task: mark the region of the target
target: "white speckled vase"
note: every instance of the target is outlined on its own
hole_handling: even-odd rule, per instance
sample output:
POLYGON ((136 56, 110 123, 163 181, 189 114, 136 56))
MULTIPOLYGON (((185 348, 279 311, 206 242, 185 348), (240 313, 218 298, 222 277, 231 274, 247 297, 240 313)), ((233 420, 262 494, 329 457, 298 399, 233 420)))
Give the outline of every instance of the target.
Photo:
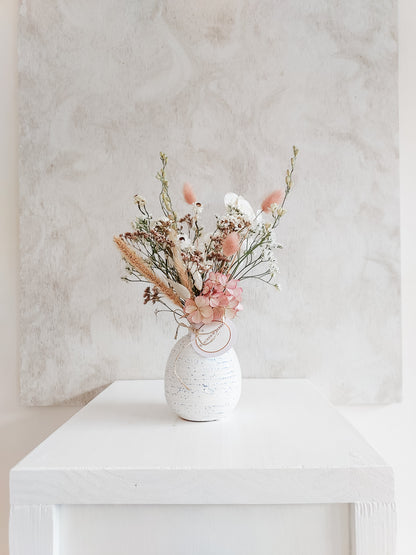
POLYGON ((210 421, 217 420, 227 417, 237 405, 241 392, 241 370, 237 356, 233 348, 218 357, 206 358, 199 355, 191 345, 191 331, 177 342, 171 352, 167 362, 165 374, 165 395, 168 404, 175 413, 184 419, 194 421, 210 421))

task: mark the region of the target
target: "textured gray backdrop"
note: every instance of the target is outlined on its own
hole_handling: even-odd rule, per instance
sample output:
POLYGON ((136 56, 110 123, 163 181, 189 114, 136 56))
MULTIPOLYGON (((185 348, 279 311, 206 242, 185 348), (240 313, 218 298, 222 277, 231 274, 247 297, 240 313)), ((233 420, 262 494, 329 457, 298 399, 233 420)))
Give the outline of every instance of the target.
POLYGON ((159 149, 169 153, 172 195, 181 204, 180 189, 184 180, 192 182, 208 216, 221 211, 223 194, 233 189, 258 206, 265 194, 281 184, 293 143, 301 149, 294 188, 280 232, 281 293, 260 285, 247 283, 244 294, 245 311, 238 317, 239 342, 237 347, 245 377, 279 377, 308 376, 337 403, 387 403, 400 398, 399 192, 397 138, 397 28, 395 0, 231 0, 225 1, 87 0, 26 0, 21 4, 19 53, 20 112, 21 294, 21 396, 25 404, 77 403, 86 401, 100 388, 118 378, 160 378, 176 331, 169 315, 154 316, 152 309, 141 305, 141 287, 121 282, 122 266, 111 235, 128 230, 136 211, 131 198, 141 192, 157 208, 158 182, 153 178, 159 166, 159 149))

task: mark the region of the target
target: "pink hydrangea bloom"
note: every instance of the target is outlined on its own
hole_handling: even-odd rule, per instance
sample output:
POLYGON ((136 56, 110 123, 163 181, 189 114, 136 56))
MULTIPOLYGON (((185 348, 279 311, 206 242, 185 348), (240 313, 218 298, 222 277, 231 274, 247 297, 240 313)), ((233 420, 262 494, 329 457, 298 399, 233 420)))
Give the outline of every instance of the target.
POLYGON ((239 281, 235 279, 231 279, 226 285, 226 289, 225 290, 227 294, 239 300, 241 300, 241 298, 243 290, 242 288, 238 286, 239 282, 239 281))
POLYGON ((230 298, 229 296, 228 296, 224 293, 219 292, 214 294, 209 297, 209 303, 211 307, 215 308, 220 307, 224 307, 228 306, 230 298))
POLYGON ((188 299, 186 300, 184 309, 187 316, 188 322, 196 324, 206 324, 212 322, 214 314, 209 302, 209 298, 201 295, 192 299, 188 299))
POLYGON ((226 274, 211 272, 204 284, 202 294, 199 298, 204 297, 213 311, 212 316, 212 320, 219 321, 226 317, 231 319, 235 317, 238 311, 242 310, 242 306, 240 302, 242 295, 242 289, 239 285, 239 281, 235 279, 230 279, 226 274))
POLYGON ((225 286, 221 287, 215 280, 210 277, 214 275, 211 271, 208 279, 204 283, 202 291, 202 295, 206 296, 210 296, 220 292, 223 291, 224 287, 225 286))
POLYGON ((242 306, 238 299, 232 298, 227 298, 226 306, 222 303, 217 306, 214 306, 213 309, 214 320, 219 321, 225 318, 232 319, 236 316, 238 311, 242 310, 242 306))
POLYGON ((236 316, 239 311, 243 309, 242 305, 239 301, 239 300, 235 298, 231 298, 227 307, 225 307, 224 316, 227 318, 232 319, 236 316))
POLYGON ((228 277, 224 274, 220 273, 210 272, 209 277, 208 275, 208 280, 205 281, 203 291, 204 295, 215 293, 223 292, 228 282, 228 277))

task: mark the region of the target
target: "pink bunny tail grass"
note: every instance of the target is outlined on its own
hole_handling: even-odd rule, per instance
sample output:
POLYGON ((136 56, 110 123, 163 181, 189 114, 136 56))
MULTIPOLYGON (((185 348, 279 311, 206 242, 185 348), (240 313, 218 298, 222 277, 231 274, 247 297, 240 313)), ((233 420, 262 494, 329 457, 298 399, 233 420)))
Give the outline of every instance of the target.
POLYGON ((184 183, 183 189, 183 193, 184 199, 186 203, 191 204, 195 203, 197 199, 192 187, 189 183, 184 183))
POLYGON ((225 237, 222 243, 222 248, 223 254, 227 257, 233 256, 240 248, 240 238, 238 232, 232 232, 225 237))
POLYGON ((271 207, 273 204, 280 205, 284 197, 284 194, 282 190, 276 190, 266 197, 263 201, 261 206, 263 211, 265 212, 269 212, 271 207))

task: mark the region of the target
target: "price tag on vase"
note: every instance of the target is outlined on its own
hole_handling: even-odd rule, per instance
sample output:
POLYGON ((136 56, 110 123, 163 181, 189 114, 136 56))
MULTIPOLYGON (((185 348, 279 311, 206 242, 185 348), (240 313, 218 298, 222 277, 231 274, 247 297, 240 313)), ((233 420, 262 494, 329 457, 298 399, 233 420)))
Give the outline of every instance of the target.
POLYGON ((217 357, 225 353, 232 348, 235 343, 237 336, 236 328, 231 320, 226 319, 221 322, 215 321, 208 324, 204 324, 192 333, 191 344, 195 351, 201 356, 208 358, 217 357))

